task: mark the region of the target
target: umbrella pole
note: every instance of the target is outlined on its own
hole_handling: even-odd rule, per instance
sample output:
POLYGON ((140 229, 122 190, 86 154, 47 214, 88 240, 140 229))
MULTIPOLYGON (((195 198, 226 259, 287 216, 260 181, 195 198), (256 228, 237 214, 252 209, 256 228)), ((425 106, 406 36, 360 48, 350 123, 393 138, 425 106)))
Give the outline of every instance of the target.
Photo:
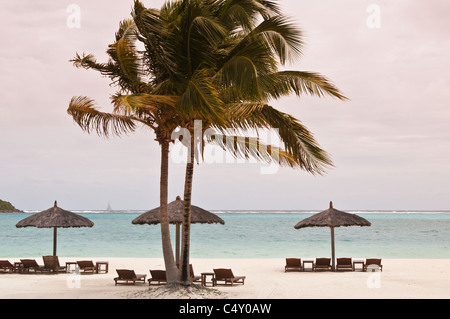
POLYGON ((180 224, 178 223, 176 223, 176 264, 179 265, 180 261, 179 262, 180 254, 180 224))
POLYGON ((56 256, 57 239, 57 227, 54 227, 53 236, 53 256, 56 256))
POLYGON ((335 271, 335 249, 334 232, 334 227, 330 227, 331 233, 331 241, 332 257, 332 271, 335 271))

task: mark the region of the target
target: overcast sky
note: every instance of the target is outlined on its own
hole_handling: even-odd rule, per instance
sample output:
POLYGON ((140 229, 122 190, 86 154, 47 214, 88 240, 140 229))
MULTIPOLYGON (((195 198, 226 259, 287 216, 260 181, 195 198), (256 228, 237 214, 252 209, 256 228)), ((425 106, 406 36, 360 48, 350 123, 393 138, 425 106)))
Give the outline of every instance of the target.
MULTIPOLYGON (((353 0, 334 1, 330 0, 282 0, 281 4, 284 12, 293 18, 303 30, 306 44, 303 58, 287 68, 320 72, 336 84, 351 101, 345 102, 330 98, 291 97, 271 103, 276 107, 295 116, 313 132, 320 145, 332 155, 335 167, 323 176, 312 176, 303 171, 280 167, 274 174, 261 174, 262 164, 201 164, 195 167, 193 204, 211 210, 241 209, 250 210, 325 210, 330 200, 340 210, 450 210, 450 75, 448 58, 450 54, 449 20, 450 2, 445 0, 422 1, 418 0, 375 1, 353 0)), ((71 96, 85 95, 95 99, 105 112, 111 110, 109 97, 114 91, 108 80, 92 70, 75 69, 69 61, 77 52, 93 53, 100 61, 106 61, 106 46, 112 42, 120 20, 130 17, 133 0, 119 1, 4 0, 0 2, 0 23, 3 34, 0 49, 0 199, 11 201, 18 209, 41 210, 49 208, 56 199, 61 207, 74 210, 105 209, 109 201, 113 209, 150 209, 159 206, 160 149, 151 132, 142 128, 133 134, 119 138, 106 139, 84 133, 66 112, 71 96), (74 19, 72 8, 80 8, 79 29, 74 19)), ((183 193, 185 165, 172 160, 170 166, 169 201, 183 193)), ((143 0, 145 6, 159 8, 163 0, 143 0)))

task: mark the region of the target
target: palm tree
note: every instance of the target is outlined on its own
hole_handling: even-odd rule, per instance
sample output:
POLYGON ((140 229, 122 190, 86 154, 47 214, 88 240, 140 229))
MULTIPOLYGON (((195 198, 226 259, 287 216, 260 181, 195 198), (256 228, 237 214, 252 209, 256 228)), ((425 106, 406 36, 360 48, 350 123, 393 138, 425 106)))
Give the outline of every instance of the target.
MULTIPOLYGON (((137 122, 153 129, 161 146, 161 228, 164 258, 169 282, 175 281, 177 272, 171 247, 167 209, 167 185, 169 145, 174 128, 181 126, 193 133, 195 119, 202 119, 203 128, 214 128, 225 134, 228 127, 243 129, 278 128, 286 149, 257 147, 259 141, 234 139, 235 143, 225 143, 225 135, 214 134, 214 139, 206 136, 206 141, 218 144, 232 152, 236 156, 251 156, 268 161, 277 160, 283 165, 302 168, 312 173, 320 173, 331 164, 328 155, 318 145, 309 131, 296 119, 268 105, 267 101, 292 93, 300 94, 307 93, 320 96, 327 94, 344 100, 339 90, 320 74, 294 71, 278 72, 276 57, 282 64, 288 60, 290 53, 299 54, 301 42, 293 27, 277 16, 280 12, 277 5, 270 1, 260 0, 222 0, 200 1, 192 0, 166 3, 160 10, 146 8, 136 0, 132 14, 134 21, 123 22, 116 35, 116 42, 107 50, 111 61, 99 65, 91 55, 77 56, 74 60, 75 65, 96 70, 110 77, 119 88, 119 92, 112 97, 115 108, 112 114, 98 111, 92 100, 82 97, 72 99, 69 110, 75 121, 85 130, 89 132, 94 129, 100 134, 108 135, 108 131, 118 134, 135 130, 137 122), (146 48, 141 57, 135 49, 133 42, 137 37, 146 48), (263 22, 255 26, 257 15, 264 17, 263 22)), ((190 201, 192 190, 193 166, 196 145, 192 139, 184 143, 191 146, 186 170, 184 198, 185 202, 181 269, 179 278, 182 283, 189 284, 190 201)))
MULTIPOLYGON (((186 108, 196 117, 186 118, 185 126, 190 131, 190 141, 185 141, 190 150, 186 167, 184 198, 185 207, 182 229, 182 248, 180 281, 185 284, 189 284, 189 266, 190 211, 195 153, 194 128, 194 119, 202 119, 205 128, 214 127, 222 131, 228 127, 257 129, 264 128, 279 128, 281 138, 285 146, 285 151, 272 149, 268 152, 257 151, 253 156, 270 161, 282 155, 281 164, 304 169, 313 174, 321 174, 331 163, 328 154, 319 147, 312 135, 298 120, 268 105, 266 101, 293 93, 299 95, 306 93, 317 96, 329 95, 344 100, 345 98, 334 85, 318 73, 299 71, 278 71, 278 65, 283 64, 301 53, 302 41, 298 30, 282 16, 278 6, 274 2, 261 0, 232 0, 198 1, 193 0, 175 2, 165 6, 161 11, 141 11, 143 20, 152 22, 141 26, 140 32, 146 37, 155 24, 156 17, 167 22, 169 26, 166 30, 166 43, 172 43, 165 47, 164 53, 172 59, 176 74, 189 81, 202 79, 200 87, 204 89, 200 98, 188 99, 185 93, 189 91, 190 84, 186 85, 188 89, 182 93, 186 108), (204 110, 206 105, 220 104, 222 101, 224 121, 217 122, 216 113, 211 119, 204 110), (254 23, 262 18, 262 23, 254 23)), ((250 144, 245 143, 230 149, 235 156, 249 156, 250 144)), ((168 79, 163 88, 175 88, 173 79, 168 79)), ((230 147, 221 138, 208 141, 218 143, 224 147, 230 147)))
POLYGON ((132 19, 122 21, 117 32, 115 42, 108 49, 109 61, 105 63, 98 63, 92 55, 77 55, 72 61, 75 66, 98 71, 103 75, 108 76, 118 88, 118 93, 111 97, 115 108, 112 113, 100 112, 92 99, 83 96, 73 97, 68 108, 68 112, 82 129, 89 133, 94 130, 99 134, 107 137, 111 134, 115 135, 135 131, 137 124, 141 124, 153 130, 161 147, 160 199, 161 215, 161 226, 162 246, 168 279, 172 281, 176 280, 178 272, 173 256, 173 251, 170 239, 170 233, 167 206, 168 200, 168 169, 169 147, 172 132, 180 123, 174 108, 179 102, 179 97, 152 94, 153 88, 151 83, 145 81, 145 75, 142 70, 142 57, 135 47, 136 33, 137 29, 132 19), (124 97, 123 93, 133 94, 124 97))
POLYGON ((169 146, 173 130, 179 126, 187 127, 191 117, 196 118, 200 113, 204 117, 212 118, 220 124, 220 101, 215 95, 201 69, 193 74, 187 80, 182 74, 173 60, 174 55, 168 54, 168 47, 178 43, 167 36, 167 29, 174 27, 166 14, 173 14, 175 7, 168 4, 160 11, 145 8, 137 0, 132 14, 134 19, 121 22, 114 43, 108 47, 109 62, 99 64, 92 55, 77 55, 72 61, 75 66, 98 71, 103 75, 110 77, 114 85, 118 86, 118 92, 111 97, 115 108, 112 113, 100 112, 92 99, 83 96, 71 98, 68 112, 82 129, 89 133, 94 130, 101 135, 108 136, 112 134, 118 135, 136 130, 136 124, 141 124, 152 129, 161 148, 160 202, 162 246, 168 282, 174 282, 177 278, 178 270, 176 266, 171 245, 167 205, 168 171, 169 146), (137 51, 134 43, 137 38, 144 43, 145 49, 143 54, 137 51), (191 107, 195 104, 196 108, 191 107))

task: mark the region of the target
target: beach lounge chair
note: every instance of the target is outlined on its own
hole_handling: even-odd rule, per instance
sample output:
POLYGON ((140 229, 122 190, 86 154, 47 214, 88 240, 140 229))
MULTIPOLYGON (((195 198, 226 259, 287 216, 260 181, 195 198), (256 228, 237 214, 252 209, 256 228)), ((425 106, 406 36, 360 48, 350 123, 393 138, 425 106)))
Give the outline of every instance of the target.
POLYGON ((381 260, 381 259, 372 258, 368 258, 365 263, 364 266, 364 271, 367 271, 369 267, 370 268, 382 271, 383 265, 382 267, 381 260))
POLYGON ((232 286, 234 282, 239 283, 240 283, 244 284, 245 276, 234 276, 234 275, 231 269, 228 269, 221 268, 217 269, 213 269, 215 275, 213 279, 213 286, 217 286, 217 281, 224 281, 224 284, 230 283, 232 286))
POLYGON ((152 283, 153 282, 157 282, 158 286, 160 284, 166 284, 167 282, 166 275, 166 271, 164 270, 150 270, 151 278, 149 279, 148 280, 150 286, 152 283))
POLYGON ((191 282, 196 282, 201 281, 201 276, 196 276, 194 273, 193 267, 191 263, 189 266, 190 266, 190 272, 191 282))
POLYGON ((349 270, 353 271, 353 269, 352 258, 337 258, 336 269, 337 270, 349 270))
POLYGON ((66 266, 62 266, 60 265, 58 256, 43 256, 44 266, 44 271, 48 271, 57 273, 60 272, 66 272, 66 266))
POLYGON ((321 270, 331 270, 331 258, 316 258, 315 262, 313 265, 314 271, 321 270))
POLYGON ((286 258, 285 272, 289 270, 295 270, 302 271, 301 259, 299 258, 286 258))
POLYGON ((136 274, 134 270, 124 269, 116 269, 118 276, 119 277, 114 278, 115 284, 116 285, 120 282, 124 281, 126 283, 132 282, 134 286, 135 282, 141 282, 145 283, 145 280, 147 275, 145 274, 136 274))
POLYGON ((29 273, 31 271, 36 272, 34 273, 41 272, 44 270, 44 266, 38 264, 36 260, 34 259, 21 259, 22 266, 21 271, 25 273, 29 273))
POLYGON ((77 261, 78 266, 80 270, 80 271, 87 272, 96 273, 96 267, 93 262, 92 260, 86 260, 82 261, 77 261))
POLYGON ((0 260, 0 271, 3 272, 12 273, 14 271, 14 267, 12 263, 7 260, 0 260))

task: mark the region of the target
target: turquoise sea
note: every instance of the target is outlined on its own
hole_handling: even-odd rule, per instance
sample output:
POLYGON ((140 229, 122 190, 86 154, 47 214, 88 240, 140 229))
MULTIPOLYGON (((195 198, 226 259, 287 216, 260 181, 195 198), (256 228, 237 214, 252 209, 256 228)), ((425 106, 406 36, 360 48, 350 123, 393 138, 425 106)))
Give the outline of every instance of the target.
MULTIPOLYGON (((292 211, 213 211, 225 221, 225 225, 213 224, 192 224, 191 229, 191 258, 275 258, 296 257, 309 258, 330 256, 330 228, 306 228, 298 230, 294 229, 294 224, 318 212, 292 211)), ((386 211, 347 211, 359 215, 367 219, 373 224, 369 227, 340 227, 335 229, 336 249, 336 257, 373 258, 450 258, 450 212, 386 211)), ((65 257, 92 256, 99 257, 162 257, 162 252, 159 225, 134 225, 130 222, 145 211, 73 211, 92 220, 95 225, 91 228, 58 228, 58 255, 65 257)), ((48 228, 16 228, 15 223, 35 212, 28 212, 21 214, 0 214, 0 259, 42 256, 52 253, 53 230, 48 228)), ((171 230, 172 237, 176 238, 174 226, 171 230)))

